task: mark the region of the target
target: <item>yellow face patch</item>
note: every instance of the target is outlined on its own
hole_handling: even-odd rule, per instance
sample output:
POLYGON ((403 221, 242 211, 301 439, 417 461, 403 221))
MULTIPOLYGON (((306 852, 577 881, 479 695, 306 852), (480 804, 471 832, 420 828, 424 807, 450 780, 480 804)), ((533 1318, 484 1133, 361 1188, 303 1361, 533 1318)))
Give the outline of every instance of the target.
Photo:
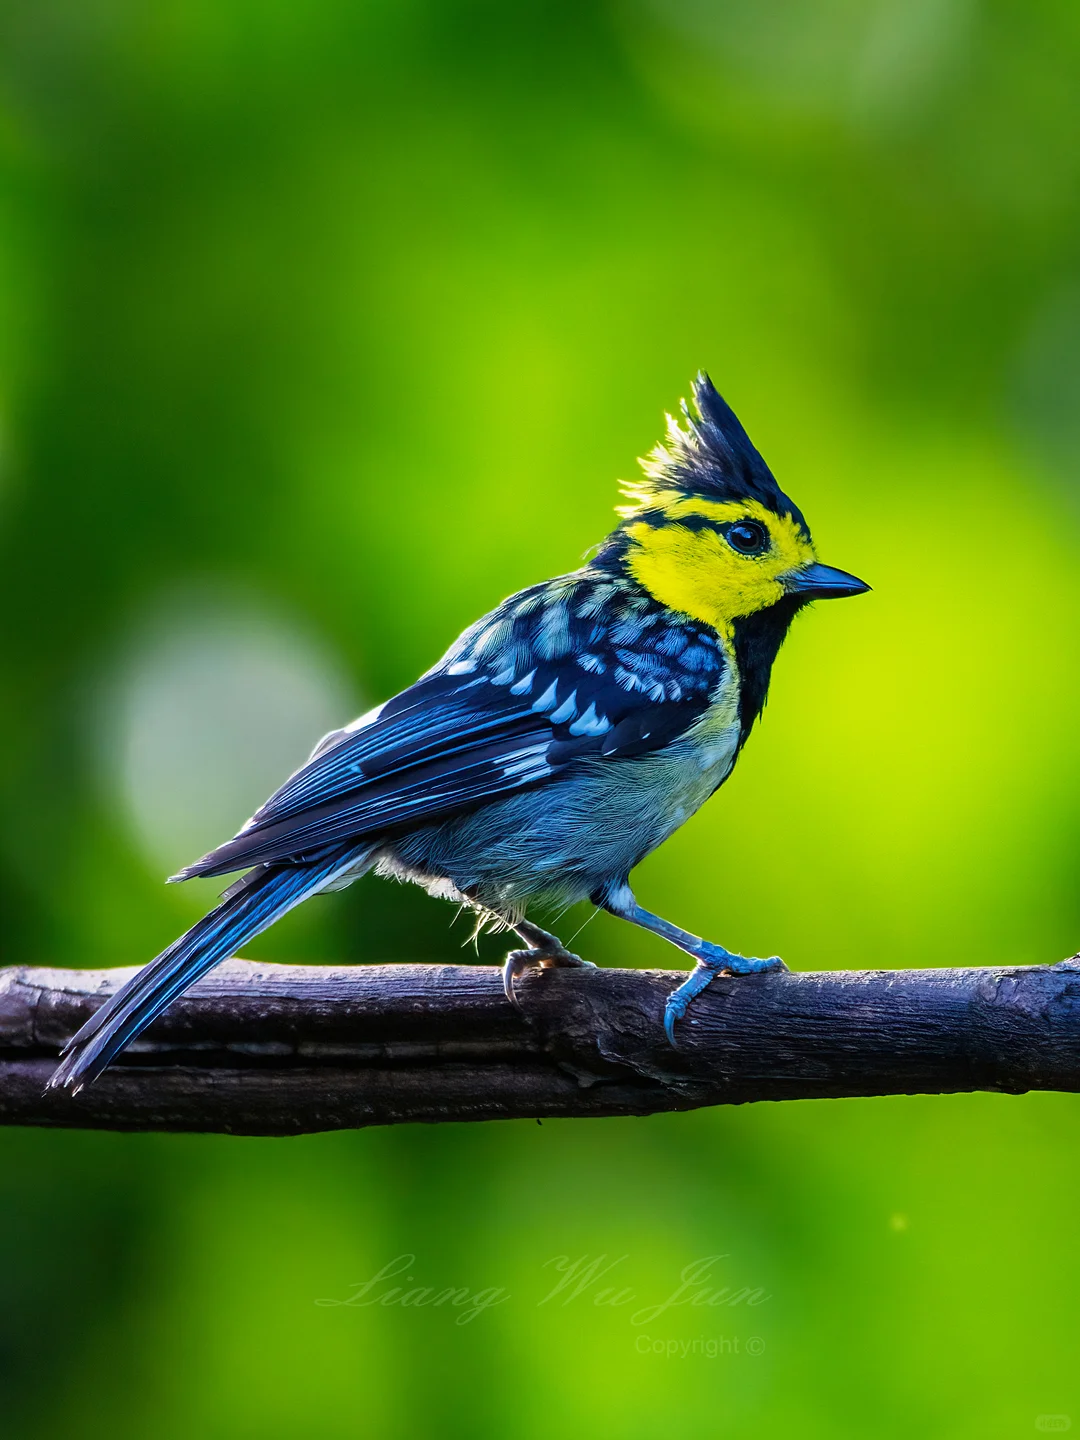
POLYGON ((814 550, 805 533, 790 516, 779 516, 756 501, 712 501, 674 494, 651 497, 650 509, 663 511, 664 522, 658 525, 645 521, 633 522, 633 506, 626 529, 633 543, 626 559, 632 574, 656 600, 730 635, 732 622, 773 605, 785 594, 781 577, 814 561, 814 550), (758 556, 738 553, 721 533, 712 529, 692 529, 679 522, 694 516, 720 525, 753 519, 763 526, 771 539, 768 548, 758 556))

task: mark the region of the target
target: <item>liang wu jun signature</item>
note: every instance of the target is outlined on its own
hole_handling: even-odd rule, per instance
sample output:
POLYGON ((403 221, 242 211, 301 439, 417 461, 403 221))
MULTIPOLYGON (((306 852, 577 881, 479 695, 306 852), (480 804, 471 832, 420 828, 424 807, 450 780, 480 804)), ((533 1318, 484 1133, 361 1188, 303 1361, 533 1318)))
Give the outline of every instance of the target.
MULTIPOLYGON (((577 1302, 618 1310, 634 1305, 627 1318, 632 1327, 650 1324, 663 1315, 683 1307, 704 1308, 758 1307, 772 1298, 762 1287, 722 1285, 716 1269, 728 1255, 704 1256, 683 1267, 671 1291, 650 1303, 640 1303, 638 1291, 611 1274, 629 1259, 628 1255, 610 1258, 606 1255, 573 1257, 562 1255, 551 1258, 540 1268, 554 1272, 554 1284, 547 1275, 547 1292, 532 1302, 538 1307, 550 1304, 565 1307, 577 1302)), ((326 1307, 428 1309, 442 1309, 454 1313, 454 1323, 459 1326, 471 1323, 484 1312, 509 1301, 513 1294, 506 1286, 489 1286, 475 1289, 466 1285, 435 1286, 416 1283, 417 1256, 407 1252, 386 1263, 367 1280, 354 1284, 348 1296, 320 1298, 314 1304, 326 1307)))

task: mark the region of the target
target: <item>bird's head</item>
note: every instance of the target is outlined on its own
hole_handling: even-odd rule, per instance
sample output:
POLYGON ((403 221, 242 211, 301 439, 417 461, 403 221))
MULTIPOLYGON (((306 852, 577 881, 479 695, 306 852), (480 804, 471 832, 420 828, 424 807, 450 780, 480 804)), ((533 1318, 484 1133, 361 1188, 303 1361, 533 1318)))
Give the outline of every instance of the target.
POLYGON ((668 416, 668 440, 643 461, 643 478, 624 489, 629 503, 619 509, 623 521, 597 559, 614 561, 658 601, 731 636, 740 623, 769 611, 784 630, 798 609, 810 600, 858 594, 870 589, 861 579, 818 562, 805 517, 783 492, 736 417, 703 372, 694 383, 693 407, 683 401, 683 424, 668 416))

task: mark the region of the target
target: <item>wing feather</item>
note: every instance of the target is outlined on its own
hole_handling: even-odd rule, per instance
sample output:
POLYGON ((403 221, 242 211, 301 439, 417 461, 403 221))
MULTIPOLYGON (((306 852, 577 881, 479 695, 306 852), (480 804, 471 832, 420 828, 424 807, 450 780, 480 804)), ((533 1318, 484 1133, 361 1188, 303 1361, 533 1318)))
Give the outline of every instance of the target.
POLYGON ((372 838, 451 816, 526 787, 538 785, 589 756, 625 761, 663 746, 691 726, 707 706, 725 665, 718 639, 691 620, 659 619, 636 592, 628 595, 582 572, 516 596, 469 630, 429 674, 383 706, 320 741, 307 764, 290 777, 231 840, 174 877, 223 874, 252 865, 309 855, 342 840, 372 838), (640 646, 630 644, 637 626, 640 646))

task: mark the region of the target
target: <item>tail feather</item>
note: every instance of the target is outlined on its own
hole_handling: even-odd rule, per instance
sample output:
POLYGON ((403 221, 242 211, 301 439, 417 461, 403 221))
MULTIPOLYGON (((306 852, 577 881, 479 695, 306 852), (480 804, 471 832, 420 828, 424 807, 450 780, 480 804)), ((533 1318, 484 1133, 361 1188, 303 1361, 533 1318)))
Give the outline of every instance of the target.
POLYGON ((125 1046, 199 977, 306 898, 349 872, 357 873, 363 865, 365 851, 343 846, 305 865, 267 866, 231 887, 219 905, 134 976, 89 1019, 64 1048, 62 1061, 48 1082, 48 1089, 66 1088, 74 1093, 95 1080, 125 1046))

